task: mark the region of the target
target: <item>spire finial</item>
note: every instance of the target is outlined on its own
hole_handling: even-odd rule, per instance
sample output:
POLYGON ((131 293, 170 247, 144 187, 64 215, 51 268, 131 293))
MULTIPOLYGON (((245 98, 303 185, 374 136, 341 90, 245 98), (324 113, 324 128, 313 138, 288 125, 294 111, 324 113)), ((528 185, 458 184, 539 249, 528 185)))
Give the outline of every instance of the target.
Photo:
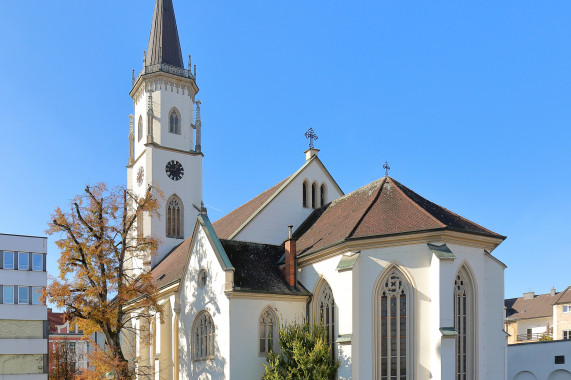
POLYGON ((388 171, 391 169, 388 163, 388 161, 386 161, 383 166, 383 167, 385 170, 385 176, 389 177, 388 176, 388 171))
POLYGON ((309 143, 309 148, 311 149, 315 148, 314 147, 313 141, 318 139, 318 136, 317 136, 312 128, 309 128, 307 132, 305 133, 305 137, 310 140, 309 143))
POLYGON ((146 64, 149 66, 161 64, 165 64, 174 66, 178 68, 184 69, 184 64, 177 27, 174 8, 171 0, 156 0, 147 52, 147 57, 146 64))

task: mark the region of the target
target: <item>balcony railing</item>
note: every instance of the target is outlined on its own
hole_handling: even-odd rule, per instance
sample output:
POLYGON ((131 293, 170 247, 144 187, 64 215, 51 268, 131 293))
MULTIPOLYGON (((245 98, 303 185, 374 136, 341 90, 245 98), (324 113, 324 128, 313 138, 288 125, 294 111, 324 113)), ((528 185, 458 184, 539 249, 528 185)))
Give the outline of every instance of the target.
POLYGON ((133 85, 137 81, 139 77, 145 74, 149 74, 159 72, 163 72, 168 73, 174 75, 196 80, 195 75, 189 70, 183 68, 168 64, 164 63, 156 64, 145 66, 141 72, 137 77, 138 78, 133 78, 133 85))
POLYGON ((548 340, 552 340, 552 335, 551 333, 547 333, 543 332, 545 333, 538 333, 518 334, 517 337, 517 341, 520 342, 528 342, 537 341, 548 340))

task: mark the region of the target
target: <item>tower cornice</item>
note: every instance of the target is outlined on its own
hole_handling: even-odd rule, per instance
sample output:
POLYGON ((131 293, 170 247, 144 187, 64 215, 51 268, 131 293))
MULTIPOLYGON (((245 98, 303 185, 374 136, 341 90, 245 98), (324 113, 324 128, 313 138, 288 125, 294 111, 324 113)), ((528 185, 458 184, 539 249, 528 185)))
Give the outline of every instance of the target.
MULTIPOLYGON (((192 90, 193 96, 199 92, 199 88, 196 83, 195 79, 193 75, 188 76, 175 74, 168 71, 159 70, 155 71, 144 69, 136 79, 130 92, 129 95, 134 99, 138 97, 137 95, 141 89, 146 89, 142 84, 160 85, 158 86, 167 85, 175 85, 187 87, 192 90)), ((189 72, 189 70, 179 69, 189 72)))

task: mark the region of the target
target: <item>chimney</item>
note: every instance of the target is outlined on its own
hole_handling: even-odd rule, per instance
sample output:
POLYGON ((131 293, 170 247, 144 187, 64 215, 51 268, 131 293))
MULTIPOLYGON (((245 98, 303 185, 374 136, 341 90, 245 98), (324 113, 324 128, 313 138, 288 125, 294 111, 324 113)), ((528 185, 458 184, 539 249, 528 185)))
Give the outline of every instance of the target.
POLYGON ((533 292, 525 292, 527 293, 523 293, 523 299, 526 300, 533 299, 535 297, 535 293, 533 292))
POLYGON ((285 278, 290 286, 296 286, 297 281, 296 276, 297 263, 296 252, 296 240, 292 238, 292 233, 293 225, 288 226, 289 230, 289 238, 285 241, 284 245, 285 249, 285 278))
POLYGON ((551 296, 555 296, 556 295, 556 291, 555 287, 552 287, 551 292, 551 296))

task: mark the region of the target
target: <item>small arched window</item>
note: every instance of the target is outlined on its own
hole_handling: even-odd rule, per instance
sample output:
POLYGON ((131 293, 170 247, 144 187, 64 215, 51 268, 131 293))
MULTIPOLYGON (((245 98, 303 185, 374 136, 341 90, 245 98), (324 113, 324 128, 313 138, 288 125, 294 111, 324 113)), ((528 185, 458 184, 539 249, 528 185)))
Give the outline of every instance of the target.
POLYGON ((142 116, 140 116, 138 121, 138 125, 137 134, 138 141, 142 141, 141 140, 143 136, 143 120, 142 116))
POLYGON ((183 205, 181 200, 175 195, 171 196, 167 202, 166 219, 166 233, 167 237, 178 238, 183 238, 183 205))
POLYGON ((335 357, 335 325, 336 321, 335 314, 335 302, 330 285, 324 280, 323 281, 317 293, 316 306, 315 310, 316 314, 316 321, 325 327, 327 336, 327 341, 330 346, 332 356, 335 357))
POLYGON ((454 310, 456 337, 456 380, 473 380, 475 376, 473 359, 474 353, 474 293, 472 283, 467 269, 463 266, 458 272, 455 279, 454 290, 454 310))
POLYGON ((308 207, 307 199, 308 187, 307 181, 304 181, 303 184, 302 192, 304 193, 302 194, 303 200, 303 207, 306 208, 308 207))
POLYGON ((175 134, 179 134, 181 133, 180 126, 180 116, 176 108, 174 108, 170 111, 169 116, 169 132, 175 134))
POLYGON ((212 359, 214 356, 214 351, 215 327, 211 315, 206 311, 201 311, 195 319, 192 330, 192 357, 194 361, 199 360, 212 359))
POLYGON ((273 309, 268 306, 264 310, 260 316, 259 323, 259 351, 260 355, 267 355, 271 351, 275 351, 275 346, 277 339, 276 339, 278 335, 277 331, 278 325, 277 321, 277 317, 273 309))
POLYGON ((138 244, 141 244, 143 239, 144 234, 143 225, 143 212, 141 211, 136 217, 137 236, 138 244))
POLYGON ((311 199, 311 206, 313 209, 317 208, 317 184, 315 183, 312 184, 311 199))
POLYGON ((320 206, 322 207, 325 205, 327 196, 326 191, 326 185, 323 183, 320 188, 320 206))

